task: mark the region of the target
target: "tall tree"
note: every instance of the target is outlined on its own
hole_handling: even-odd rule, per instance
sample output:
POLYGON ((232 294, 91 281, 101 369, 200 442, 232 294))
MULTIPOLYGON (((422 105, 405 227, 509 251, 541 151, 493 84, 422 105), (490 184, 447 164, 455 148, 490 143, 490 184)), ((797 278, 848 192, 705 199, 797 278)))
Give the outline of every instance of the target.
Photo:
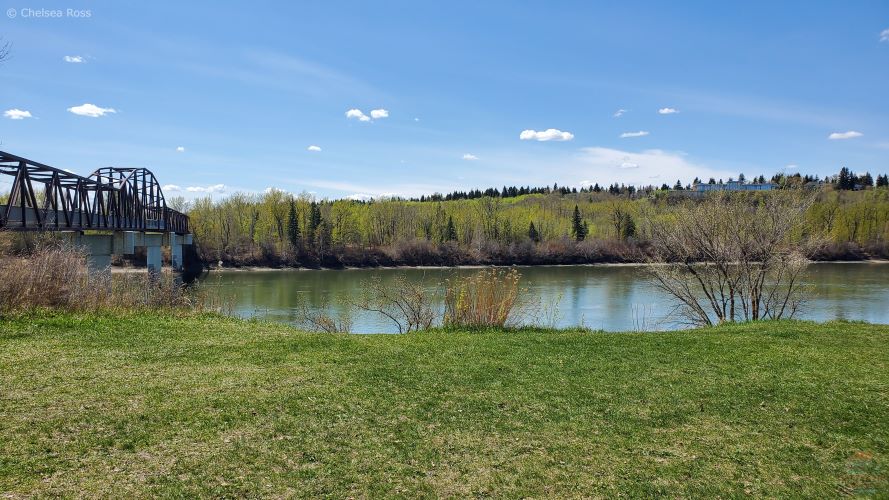
POLYGON ((578 205, 575 205, 573 214, 572 219, 572 234, 578 242, 583 241, 586 236, 586 230, 583 219, 580 212, 578 205))
POLYGON ((446 241, 456 241, 458 237, 457 236, 457 232, 453 221, 453 217, 449 215, 446 231, 446 235, 445 237, 446 241))
POLYGON ((841 190, 849 190, 854 189, 854 177, 850 170, 846 167, 842 167, 838 176, 837 183, 837 188, 841 190))
POLYGON ((535 226, 533 221, 531 221, 530 224, 528 232, 528 236, 533 242, 538 243, 540 240, 540 236, 538 231, 535 226))
POLYGON ((313 200, 310 204, 308 235, 310 242, 314 243, 317 235, 317 231, 321 224, 322 220, 319 204, 313 200))
POLYGON ((300 239, 300 230, 295 201, 291 198, 289 209, 287 227, 287 232, 288 240, 292 248, 295 249, 299 247, 300 239))

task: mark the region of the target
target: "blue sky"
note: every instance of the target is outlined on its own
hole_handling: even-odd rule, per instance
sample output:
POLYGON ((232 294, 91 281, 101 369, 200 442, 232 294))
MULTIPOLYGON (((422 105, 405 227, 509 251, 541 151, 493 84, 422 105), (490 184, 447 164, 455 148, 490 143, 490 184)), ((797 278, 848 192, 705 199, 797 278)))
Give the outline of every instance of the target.
POLYGON ((170 195, 262 191, 269 187, 327 197, 409 195, 489 186, 602 183, 661 184, 700 177, 772 174, 786 168, 825 176, 844 166, 874 173, 889 169, 889 2, 609 2, 344 2, 230 3, 226 2, 70 3, 3 0, 0 36, 12 44, 12 58, 0 66, 0 146, 3 150, 86 175, 99 166, 144 166, 154 171, 170 195), (35 17, 42 11, 61 10, 61 18, 35 17))

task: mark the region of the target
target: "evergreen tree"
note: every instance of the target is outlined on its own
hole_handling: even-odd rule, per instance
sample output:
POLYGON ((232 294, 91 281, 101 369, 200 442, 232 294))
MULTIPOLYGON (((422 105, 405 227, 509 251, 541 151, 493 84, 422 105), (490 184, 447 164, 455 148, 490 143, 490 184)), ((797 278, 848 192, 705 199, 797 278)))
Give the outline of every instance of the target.
POLYGON ((446 231, 446 238, 445 236, 446 241, 456 241, 458 238, 456 229, 453 220, 452 216, 449 216, 446 231))
POLYGON ((294 249, 299 247, 300 231, 295 202, 291 198, 289 209, 287 231, 288 240, 290 244, 294 249))
POLYGON ((849 190, 854 189, 854 179, 853 175, 848 168, 842 167, 838 176, 837 181, 837 188, 841 190, 849 190))
POLYGON ((586 235, 586 229, 582 218, 580 212, 578 205, 575 205, 572 220, 572 234, 578 242, 583 241, 586 235))
POLYGON ((889 187, 889 175, 885 174, 884 173, 881 177, 879 174, 876 180, 876 187, 889 187))
POLYGON ((634 221, 632 217, 629 213, 625 213, 623 226, 622 237, 624 239, 633 238, 636 234, 636 226, 634 221))
POLYGON ((861 184, 865 187, 871 187, 874 185, 874 181, 870 173, 868 172, 867 172, 859 178, 861 184))
POLYGON ((321 224, 322 220, 319 204, 314 201, 312 201, 310 205, 310 211, 308 233, 309 242, 313 243, 316 241, 317 231, 321 224))
POLYGON ((683 187, 680 180, 677 180, 677 181, 673 189, 676 190, 683 190, 683 187))
POLYGON ((533 222, 534 221, 531 221, 529 226, 528 235, 531 240, 537 244, 540 240, 540 236, 533 222))

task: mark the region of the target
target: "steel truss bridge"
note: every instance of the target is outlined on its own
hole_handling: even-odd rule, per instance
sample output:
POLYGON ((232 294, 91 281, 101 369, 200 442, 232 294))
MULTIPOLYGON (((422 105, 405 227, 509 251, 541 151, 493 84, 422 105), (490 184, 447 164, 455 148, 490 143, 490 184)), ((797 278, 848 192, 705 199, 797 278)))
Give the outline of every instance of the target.
POLYGON ((4 202, 0 192, 0 231, 124 231, 142 233, 168 233, 182 235, 189 234, 189 217, 168 207, 159 183, 152 172, 144 168, 127 168, 109 167, 101 168, 84 177, 21 157, 0 151, 0 175, 14 177, 8 199, 4 202))

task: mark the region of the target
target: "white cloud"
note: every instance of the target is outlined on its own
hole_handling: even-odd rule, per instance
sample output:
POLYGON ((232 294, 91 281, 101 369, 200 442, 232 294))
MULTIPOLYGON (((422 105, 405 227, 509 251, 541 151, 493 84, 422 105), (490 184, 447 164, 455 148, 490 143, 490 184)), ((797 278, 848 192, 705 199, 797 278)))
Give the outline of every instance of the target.
MULTIPOLYGON (((585 173, 584 178, 603 185, 619 182, 639 186, 647 185, 667 172, 674 183, 679 178, 685 183, 697 177, 706 179, 710 177, 726 179, 738 173, 715 169, 689 161, 686 155, 677 152, 654 149, 636 152, 600 147, 591 147, 581 149, 581 154, 576 157, 580 164, 566 164, 564 168, 585 173)), ((558 171, 551 171, 549 175, 558 174, 558 171)))
POLYGON ((85 59, 81 56, 70 56, 66 55, 65 57, 64 55, 64 61, 70 63, 84 63, 85 59))
POLYGON ((889 29, 884 29, 880 34, 880 41, 883 42, 889 42, 889 29))
POLYGON ((520 140, 554 141, 571 141, 575 136, 571 133, 566 131, 564 132, 553 128, 551 128, 543 131, 525 130, 520 133, 520 140))
POLYGON ((463 160, 473 161, 474 160, 478 160, 478 157, 472 154, 466 153, 468 154, 464 154, 462 157, 463 160))
POLYGON ((181 146, 177 146, 179 147, 176 147, 176 151, 182 153, 180 152, 185 152, 185 147, 181 146))
POLYGON ((621 134, 620 133, 620 138, 628 138, 641 137, 649 135, 649 131, 638 131, 636 132, 625 132, 621 134))
POLYGON ((658 113, 663 115, 670 114, 674 114, 679 112, 677 109, 668 107, 664 107, 666 108, 659 108, 658 113))
POLYGON ((169 184, 167 185, 162 186, 162 190, 164 191, 171 192, 177 192, 182 191, 182 187, 174 184, 169 184))
POLYGON ((839 140, 855 138, 860 137, 863 135, 862 133, 857 131, 852 130, 845 132, 836 132, 832 133, 827 137, 831 140, 839 140))
POLYGON ((359 109, 350 109, 344 114, 348 118, 355 118, 360 121, 365 122, 370 121, 370 117, 366 115, 359 109))
POLYGON ((321 152, 322 150, 322 148, 316 145, 311 145, 307 147, 307 151, 314 152, 321 152))
POLYGON ((357 201, 370 201, 374 199, 373 195, 365 193, 356 193, 346 197, 346 199, 357 201))
POLYGON ((785 164, 784 170, 794 170, 798 169, 798 165, 796 164, 787 164, 786 166, 785 164))
POLYGON ((215 193, 224 193, 227 188, 224 184, 215 184, 217 185, 205 186, 207 187, 199 186, 190 186, 184 189, 188 192, 195 193, 206 193, 210 194, 215 193))
POLYGON ((116 110, 112 108, 103 108, 86 102, 85 104, 68 108, 68 111, 76 115, 92 117, 100 117, 112 113, 116 113, 116 110))
POLYGON ((32 118, 30 111, 14 108, 4 111, 4 116, 10 119, 15 120, 21 120, 27 118, 32 118))
POLYGON ((618 109, 613 115, 613 117, 618 118, 625 114, 627 110, 623 109, 618 109))
POLYGON ((419 122, 421 120, 417 117, 415 117, 414 120, 415 122, 419 122))
POLYGON ((385 118, 389 117, 389 113, 388 110, 384 109, 380 108, 382 109, 377 109, 371 110, 370 115, 372 118, 377 119, 385 118))

